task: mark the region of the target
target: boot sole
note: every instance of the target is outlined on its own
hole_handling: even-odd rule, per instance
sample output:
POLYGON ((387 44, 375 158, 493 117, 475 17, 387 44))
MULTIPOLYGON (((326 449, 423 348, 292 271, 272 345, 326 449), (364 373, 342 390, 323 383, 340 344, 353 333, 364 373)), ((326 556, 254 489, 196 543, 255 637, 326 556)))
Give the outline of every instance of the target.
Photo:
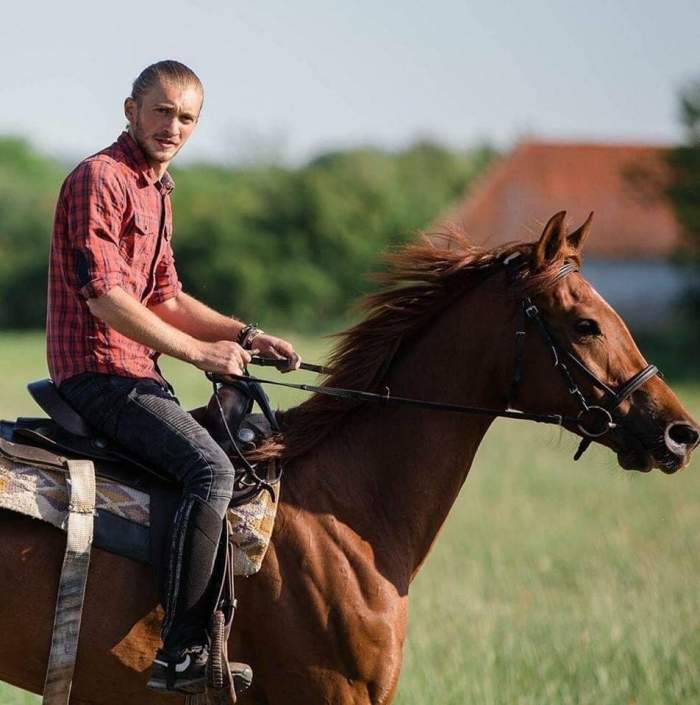
POLYGON ((152 679, 147 682, 147 687, 152 690, 163 693, 164 692, 191 694, 200 694, 205 692, 206 688, 206 677, 183 681, 177 681, 173 688, 168 688, 167 683, 159 679, 152 679))

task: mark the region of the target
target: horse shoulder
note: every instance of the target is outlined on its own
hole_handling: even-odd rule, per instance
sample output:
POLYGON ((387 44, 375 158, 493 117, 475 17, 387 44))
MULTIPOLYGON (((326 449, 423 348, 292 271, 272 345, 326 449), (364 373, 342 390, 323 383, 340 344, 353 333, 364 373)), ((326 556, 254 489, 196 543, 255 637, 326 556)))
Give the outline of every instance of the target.
POLYGON ((241 630, 235 640, 254 662, 262 665, 262 683, 277 683, 275 697, 265 689, 270 702, 388 703, 397 681, 406 626, 407 586, 382 569, 375 554, 376 541, 366 526, 350 525, 326 486, 314 486, 295 478, 291 488, 285 487, 271 546, 260 574, 242 583, 239 589, 241 630), (268 664, 275 664, 274 669, 264 672, 268 664))

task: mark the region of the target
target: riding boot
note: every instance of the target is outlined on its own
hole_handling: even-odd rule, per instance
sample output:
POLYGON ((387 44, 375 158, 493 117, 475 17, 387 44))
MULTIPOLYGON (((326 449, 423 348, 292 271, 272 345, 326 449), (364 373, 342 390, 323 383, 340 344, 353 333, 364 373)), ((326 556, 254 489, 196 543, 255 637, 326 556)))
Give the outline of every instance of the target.
POLYGON ((212 573, 224 522, 219 514, 196 495, 189 495, 180 505, 175 515, 170 535, 168 560, 166 573, 164 605, 166 614, 161 634, 164 644, 156 655, 148 683, 149 688, 161 691, 176 691, 190 694, 203 693, 206 688, 209 653, 208 620, 214 608, 210 586, 212 573))
MULTIPOLYGON (((210 644, 209 623, 220 599, 224 572, 214 577, 215 564, 217 573, 226 569, 226 556, 229 550, 228 544, 221 546, 223 521, 217 512, 197 496, 192 495, 181 504, 174 519, 170 545, 170 560, 168 564, 165 597, 166 617, 162 628, 163 647, 156 655, 148 686, 155 690, 177 691, 190 694, 202 693, 206 687, 210 649, 214 648, 213 658, 219 664, 222 644, 210 644)), ((252 683, 252 671, 246 663, 227 663, 236 692, 241 693, 252 683)))
POLYGON ((191 494, 179 508, 174 521, 170 545, 170 554, 167 572, 165 609, 166 613, 162 631, 164 650, 171 653, 195 645, 208 645, 207 628, 209 618, 215 606, 212 602, 212 593, 209 589, 223 525, 220 515, 198 496, 191 494))

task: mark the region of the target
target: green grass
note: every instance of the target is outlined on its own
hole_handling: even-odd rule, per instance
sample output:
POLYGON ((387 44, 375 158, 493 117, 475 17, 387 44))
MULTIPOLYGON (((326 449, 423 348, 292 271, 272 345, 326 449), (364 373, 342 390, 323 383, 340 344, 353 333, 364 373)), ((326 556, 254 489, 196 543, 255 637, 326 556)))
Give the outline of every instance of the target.
MULTIPOLYGON (((700 658, 700 594, 696 588, 700 572, 700 463, 673 477, 622 472, 609 452, 594 446, 579 464, 570 460, 576 443, 569 435, 533 424, 498 421, 490 431, 458 501, 428 561, 412 586, 405 662, 396 702, 400 705, 463 705, 677 705, 700 702, 697 662, 700 658)), ((25 381, 45 375, 41 335, 0 335, 0 374, 4 381, 0 417, 38 413, 22 388, 25 381)), ((169 362, 166 368, 184 405, 203 404, 210 390, 197 371, 169 362)), ((676 391, 699 418, 700 414, 700 383, 685 383, 676 391)), ((38 699, 8 686, 0 687, 0 705, 38 703, 38 699)), ((301 340, 298 345, 311 361, 322 355, 317 341, 301 340)), ((283 407, 292 399, 272 389, 273 400, 283 407)))
MULTIPOLYGON (((26 391, 27 382, 48 376, 45 358, 43 334, 34 332, 10 333, 0 331, 0 380, 3 380, 0 398, 0 418, 13 418, 17 416, 43 415, 26 391)), ((171 381, 182 404, 188 408, 206 404, 212 388, 203 373, 191 366, 170 358, 162 358, 161 366, 166 377, 171 381)), ((302 355, 313 361, 322 358, 331 343, 327 338, 312 339, 289 335, 302 355)), ((298 402, 307 395, 302 392, 273 387, 269 391, 273 404, 282 408, 298 402)), ((255 372, 261 376, 285 381, 313 383, 314 378, 308 374, 293 379, 288 375, 284 376, 269 368, 256 368, 255 372)))

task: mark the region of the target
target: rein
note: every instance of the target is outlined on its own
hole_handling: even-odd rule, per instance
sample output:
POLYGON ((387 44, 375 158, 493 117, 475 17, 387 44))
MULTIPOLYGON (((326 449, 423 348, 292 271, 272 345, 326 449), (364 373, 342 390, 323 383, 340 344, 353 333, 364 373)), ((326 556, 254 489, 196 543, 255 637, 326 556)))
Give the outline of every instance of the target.
MULTIPOLYGON (((247 375, 221 375, 206 373, 210 380, 223 384, 238 380, 283 387, 347 400, 372 402, 388 406, 407 406, 431 410, 523 420, 561 426, 568 424, 577 428, 584 436, 574 457, 578 461, 594 439, 600 437, 623 424, 622 418, 615 420, 614 415, 621 403, 650 379, 660 373, 656 366, 648 365, 615 389, 603 382, 572 352, 564 349, 557 341, 530 296, 524 296, 519 303, 520 319, 515 335, 515 366, 508 401, 508 409, 503 410, 394 396, 387 386, 385 394, 342 388, 283 382, 247 375), (513 408, 523 376, 523 362, 528 319, 533 321, 552 354, 554 367, 559 369, 570 393, 582 409, 576 417, 559 414, 540 414, 521 411, 513 408), (570 363, 604 393, 605 397, 600 403, 590 403, 577 384, 567 363, 570 363)), ((514 252, 502 261, 513 283, 526 262, 520 252, 514 252)), ((254 356, 250 364, 286 369, 287 361, 254 356)), ((554 284, 579 268, 574 262, 566 261, 552 282, 554 284)), ((323 374, 331 374, 331 368, 303 362, 299 368, 323 374)))
MULTIPOLYGON (((500 410, 481 407, 475 407, 459 405, 449 403, 415 399, 392 395, 388 389, 385 394, 381 394, 344 388, 325 387, 305 384, 299 384, 289 383, 246 375, 210 375, 211 380, 224 384, 232 380, 246 380, 250 382, 277 386, 315 393, 347 400, 362 401, 368 401, 388 406, 410 406, 434 410, 479 415, 496 416, 505 418, 529 420, 544 423, 559 425, 566 423, 578 423, 578 417, 572 417, 555 414, 537 414, 512 410, 500 410)), ((258 364, 256 358, 252 359, 251 364, 258 364)))

